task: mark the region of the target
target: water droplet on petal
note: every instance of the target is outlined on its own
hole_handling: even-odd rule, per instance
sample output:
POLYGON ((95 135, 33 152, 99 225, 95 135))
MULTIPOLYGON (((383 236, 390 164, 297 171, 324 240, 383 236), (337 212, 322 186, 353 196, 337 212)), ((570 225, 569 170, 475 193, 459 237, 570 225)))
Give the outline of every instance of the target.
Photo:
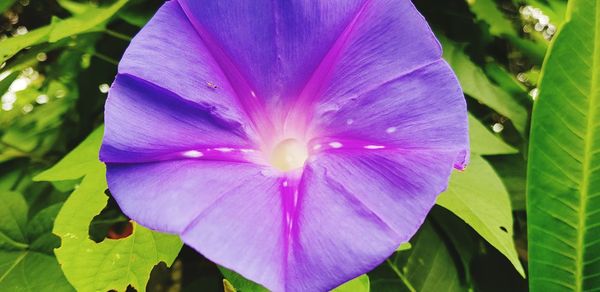
POLYGON ((343 147, 343 146, 344 145, 339 142, 333 142, 329 143, 329 146, 336 149, 343 147))
POLYGON ((192 158, 198 158, 203 156, 204 154, 202 152, 194 150, 190 150, 183 153, 184 158, 185 157, 192 158))
POLYGON ((225 147, 221 147, 217 148, 214 148, 214 150, 226 153, 234 151, 234 149, 233 148, 225 147))

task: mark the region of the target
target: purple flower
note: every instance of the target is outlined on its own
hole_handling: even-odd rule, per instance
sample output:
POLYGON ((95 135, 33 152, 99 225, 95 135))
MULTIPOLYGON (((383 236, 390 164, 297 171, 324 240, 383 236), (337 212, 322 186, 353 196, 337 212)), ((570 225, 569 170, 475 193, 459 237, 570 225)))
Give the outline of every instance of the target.
POLYGON ((441 59, 441 49, 426 22, 409 0, 211 1, 181 0, 167 2, 132 42, 122 60, 106 106, 106 130, 100 158, 107 164, 109 188, 125 214, 145 226, 160 231, 180 234, 183 241, 211 260, 275 291, 320 291, 332 288, 375 267, 415 233, 447 183, 453 167, 462 169, 468 160, 467 108, 458 82, 446 62, 441 59))

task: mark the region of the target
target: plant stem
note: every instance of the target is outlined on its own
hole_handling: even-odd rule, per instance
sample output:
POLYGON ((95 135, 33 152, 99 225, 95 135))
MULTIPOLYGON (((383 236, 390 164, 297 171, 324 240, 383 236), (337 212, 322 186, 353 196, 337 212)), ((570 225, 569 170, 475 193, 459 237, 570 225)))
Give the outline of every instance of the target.
POLYGON ((116 66, 118 65, 118 61, 112 58, 101 53, 95 52, 90 52, 85 50, 79 49, 75 47, 71 47, 71 49, 85 54, 89 54, 92 56, 116 66))
POLYGON ((18 242, 14 240, 6 235, 4 233, 0 232, 0 238, 2 238, 4 242, 16 248, 25 250, 29 248, 29 245, 24 243, 18 242))
POLYGON ((400 279, 411 292, 415 292, 417 291, 412 285, 408 279, 389 259, 386 259, 386 262, 395 273, 400 279))
POLYGON ((104 32, 109 35, 118 39, 119 39, 129 42, 133 39, 129 36, 115 31, 109 29, 105 29, 104 32))
POLYGON ((29 152, 24 150, 19 147, 6 142, 2 140, 0 140, 0 144, 8 148, 10 148, 19 152, 23 154, 27 155, 31 154, 29 152))
POLYGON ((105 61, 112 64, 116 66, 118 66, 118 61, 107 56, 103 54, 96 52, 92 54, 93 56, 105 61))

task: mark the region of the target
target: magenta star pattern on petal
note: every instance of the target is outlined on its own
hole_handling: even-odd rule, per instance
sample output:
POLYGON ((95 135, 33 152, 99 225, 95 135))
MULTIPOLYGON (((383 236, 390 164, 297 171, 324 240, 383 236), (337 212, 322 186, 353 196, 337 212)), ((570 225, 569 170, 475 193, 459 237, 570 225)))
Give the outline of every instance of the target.
POLYGON ((124 213, 143 225, 159 231, 179 234, 184 242, 209 259, 275 291, 325 291, 374 268, 417 231, 441 191, 446 188, 452 168, 464 169, 469 153, 466 104, 461 89, 452 71, 441 57, 441 49, 428 25, 409 0, 214 1, 174 0, 166 3, 131 43, 122 60, 106 105, 106 129, 100 157, 106 163, 109 188, 124 213))

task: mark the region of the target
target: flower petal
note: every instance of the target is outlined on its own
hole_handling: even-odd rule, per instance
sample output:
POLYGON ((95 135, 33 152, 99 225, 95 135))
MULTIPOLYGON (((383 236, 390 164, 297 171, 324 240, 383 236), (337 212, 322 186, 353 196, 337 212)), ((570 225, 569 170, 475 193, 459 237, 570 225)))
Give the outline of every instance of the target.
POLYGON ((255 90, 258 95, 269 103, 278 103, 280 99, 292 99, 297 97, 315 69, 343 31, 352 21, 365 1, 357 0, 296 1, 273 1, 269 0, 251 1, 226 0, 220 1, 205 1, 179 0, 190 19, 206 40, 212 39, 239 70, 255 90))
POLYGON ((307 165, 300 188, 297 216, 292 231, 291 253, 288 262, 288 275, 287 284, 290 291, 323 291, 331 289, 345 281, 367 272, 382 262, 402 243, 410 239, 420 226, 434 203, 438 194, 446 188, 455 155, 451 152, 427 153, 416 151, 395 152, 359 152, 349 155, 340 152, 323 153, 307 165))
POLYGON ((246 119, 245 114, 240 106, 235 92, 230 85, 229 81, 212 55, 189 21, 176 1, 171 1, 164 4, 149 22, 132 41, 119 64, 119 73, 132 75, 138 78, 146 80, 185 99, 192 101, 206 107, 211 107, 213 114, 228 120, 242 121, 246 119))
MULTIPOLYGON (((239 203, 248 204, 249 200, 253 200, 250 195, 261 193, 269 193, 269 188, 276 184, 276 180, 262 175, 262 167, 247 163, 236 163, 215 161, 179 160, 137 164, 107 164, 107 177, 110 191, 125 214, 147 227, 165 232, 176 233, 181 233, 201 214, 215 208, 219 208, 230 196, 246 196, 239 203)), ((216 228, 229 223, 234 224, 241 223, 236 215, 241 210, 229 209, 233 212, 230 217, 215 225, 216 228)), ((273 204, 272 210, 281 210, 273 204)))
POLYGON ((461 89, 446 61, 440 60, 358 95, 338 102, 339 106, 333 111, 326 102, 318 107, 318 118, 314 127, 320 136, 335 140, 345 146, 351 147, 351 143, 344 143, 341 139, 363 141, 373 149, 382 148, 423 149, 455 151, 458 157, 456 162, 459 169, 464 166, 469 149, 466 104, 461 89))
POLYGON ((209 146, 244 148, 248 147, 249 142, 242 126, 238 122, 222 120, 212 114, 210 109, 181 98, 171 92, 130 75, 119 75, 113 85, 106 104, 105 120, 106 124, 103 143, 100 153, 101 159, 106 162, 142 162, 162 160, 169 158, 182 158, 177 154, 205 149, 209 146))
POLYGON ((269 176, 264 168, 252 164, 186 160, 136 164, 108 164, 108 178, 110 190, 125 214, 151 229, 181 234, 183 241, 216 263, 232 269, 274 291, 322 291, 330 289, 373 268, 388 257, 401 243, 407 241, 416 231, 433 205, 437 195, 445 189, 454 156, 449 152, 431 153, 414 150, 402 152, 361 152, 348 155, 340 151, 321 154, 309 163, 301 180, 295 183, 287 179, 269 176))
MULTIPOLYGON (((441 48, 429 26, 423 17, 409 0, 366 0, 364 8, 342 42, 338 44, 337 53, 329 56, 330 65, 326 66, 316 73, 308 88, 314 88, 313 93, 306 97, 318 98, 320 103, 334 103, 362 93, 441 59, 442 53, 441 48)), ((336 52, 336 48, 332 48, 332 52, 336 52)))
POLYGON ((232 269, 251 279, 277 291, 281 291, 284 284, 284 253, 286 249, 283 235, 284 227, 283 203, 279 191, 281 184, 279 178, 262 174, 265 168, 247 163, 232 163, 209 161, 181 160, 142 164, 108 164, 108 177, 109 187, 114 197, 125 214, 147 227, 164 232, 179 233, 183 241, 216 263, 232 269))

